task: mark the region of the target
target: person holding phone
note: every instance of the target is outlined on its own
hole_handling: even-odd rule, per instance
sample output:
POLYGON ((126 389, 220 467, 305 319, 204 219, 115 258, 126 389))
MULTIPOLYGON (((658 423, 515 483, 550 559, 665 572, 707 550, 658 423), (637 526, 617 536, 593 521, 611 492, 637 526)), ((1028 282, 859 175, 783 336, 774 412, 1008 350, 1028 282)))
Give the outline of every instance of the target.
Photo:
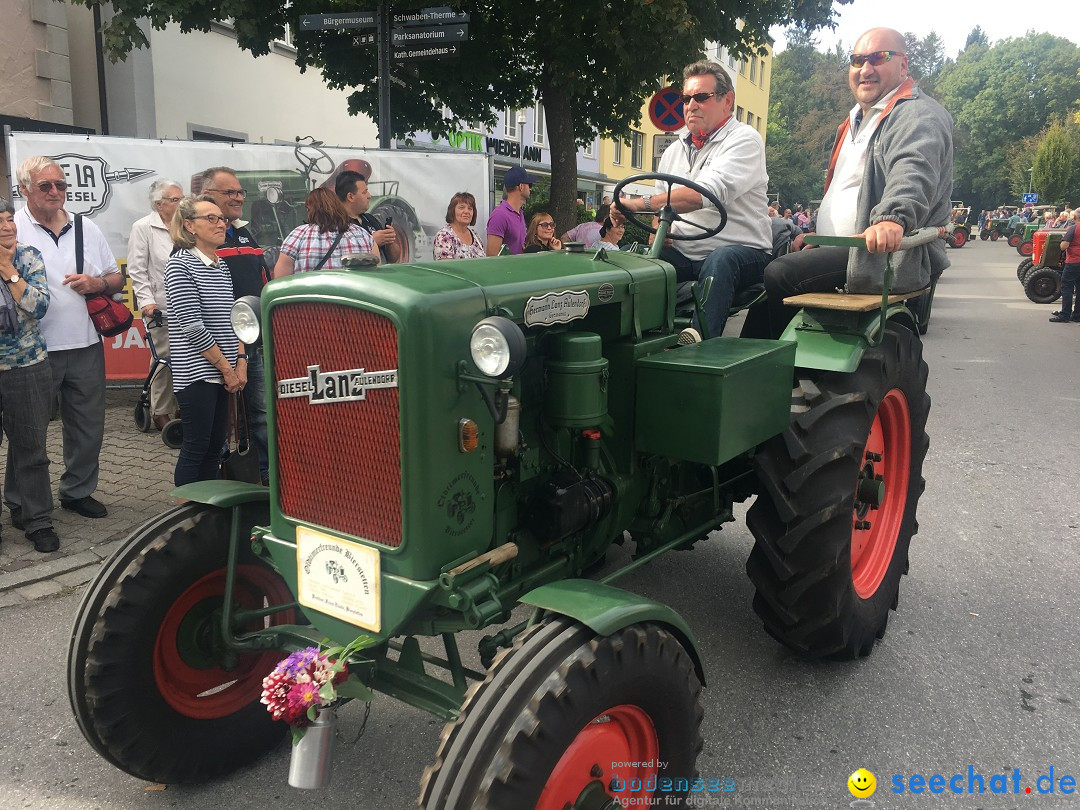
POLYGON ((375 244, 370 234, 350 219, 347 211, 333 191, 327 188, 317 188, 306 197, 307 223, 296 228, 288 234, 282 245, 273 273, 275 279, 289 274, 319 270, 339 270, 343 267, 341 259, 344 255, 354 253, 374 253, 375 244))
POLYGON ((384 224, 368 212, 371 196, 366 178, 358 172, 348 169, 339 174, 334 185, 336 194, 355 223, 361 228, 371 235, 380 252, 382 264, 397 262, 401 260, 401 247, 396 230, 392 225, 392 217, 384 224))

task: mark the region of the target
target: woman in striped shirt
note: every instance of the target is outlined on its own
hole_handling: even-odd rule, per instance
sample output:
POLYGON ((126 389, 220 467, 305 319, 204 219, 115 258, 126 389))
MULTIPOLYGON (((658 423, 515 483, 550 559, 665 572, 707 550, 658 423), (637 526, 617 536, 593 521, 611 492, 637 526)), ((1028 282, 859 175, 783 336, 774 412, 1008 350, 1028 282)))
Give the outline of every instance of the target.
POLYGON ((242 390, 246 384, 247 356, 231 327, 230 316, 233 299, 231 276, 225 264, 217 258, 216 248, 225 241, 226 220, 211 196, 187 197, 179 203, 170 226, 170 233, 177 249, 167 263, 164 276, 169 316, 168 327, 173 388, 179 402, 183 429, 183 440, 174 474, 175 485, 217 478, 222 448, 225 442, 228 418, 228 396, 242 390))

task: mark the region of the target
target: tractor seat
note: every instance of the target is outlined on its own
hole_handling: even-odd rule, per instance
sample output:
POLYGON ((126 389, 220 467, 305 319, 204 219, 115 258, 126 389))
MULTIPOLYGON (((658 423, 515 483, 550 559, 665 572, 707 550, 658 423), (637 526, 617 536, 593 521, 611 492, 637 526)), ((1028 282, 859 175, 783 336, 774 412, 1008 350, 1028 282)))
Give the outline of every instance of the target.
MULTIPOLYGON (((878 294, 856 294, 811 292, 784 298, 784 304, 791 307, 838 310, 854 312, 869 312, 881 307, 882 296, 878 294)), ((893 304, 929 293, 931 289, 929 286, 915 291, 889 295, 888 303, 893 304)))

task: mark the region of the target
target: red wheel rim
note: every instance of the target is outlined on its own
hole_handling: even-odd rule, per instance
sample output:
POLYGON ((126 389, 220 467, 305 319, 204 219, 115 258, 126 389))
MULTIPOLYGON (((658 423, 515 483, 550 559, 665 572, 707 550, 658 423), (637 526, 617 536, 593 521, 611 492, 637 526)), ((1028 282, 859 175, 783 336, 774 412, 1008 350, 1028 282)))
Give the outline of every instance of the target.
POLYGON ((581 730, 565 751, 553 770, 536 804, 536 810, 563 810, 568 804, 572 807, 587 785, 596 780, 601 781, 609 795, 619 798, 625 806, 636 805, 645 806, 656 791, 658 744, 655 728, 649 715, 637 706, 622 704, 609 709, 595 718, 581 730))
POLYGON ((905 395, 898 389, 891 389, 879 405, 863 454, 861 478, 879 478, 884 484, 884 499, 877 510, 859 504, 857 496, 852 528, 851 561, 853 585, 859 597, 866 599, 874 595, 884 578, 892 560, 906 505, 910 472, 911 436, 909 408, 905 395))
POLYGON ((957 247, 962 247, 966 242, 968 237, 966 232, 958 229, 954 233, 954 238, 957 247))
POLYGON ((1025 241, 1020 244, 1019 249, 1020 255, 1027 257, 1032 255, 1034 251, 1034 247, 1033 242, 1029 241, 1025 241))
POLYGON ((997 241, 1000 237, 1000 233, 996 231, 992 231, 990 234, 989 238, 993 241, 997 241))
POLYGON ((1020 237, 1013 236, 1008 239, 1008 245, 1015 248, 1019 246, 1020 242, 1020 237))
MULTIPOLYGON (((191 718, 207 720, 228 716, 259 700, 262 680, 274 667, 282 655, 276 651, 240 656, 234 669, 222 669, 211 661, 212 652, 203 649, 199 641, 212 633, 207 622, 220 620, 219 610, 224 592, 226 569, 222 568, 205 576, 192 585, 172 604, 163 620, 154 645, 153 668, 156 686, 163 699, 176 711, 191 718), (203 661, 191 660, 202 655, 203 661)), ((258 609, 268 605, 292 602, 293 596, 284 583, 270 569, 254 565, 238 565, 233 600, 240 609, 258 609)), ((270 617, 271 623, 286 623, 294 620, 294 612, 290 610, 270 617)), ((250 632, 264 626, 260 620, 244 629, 250 632)))

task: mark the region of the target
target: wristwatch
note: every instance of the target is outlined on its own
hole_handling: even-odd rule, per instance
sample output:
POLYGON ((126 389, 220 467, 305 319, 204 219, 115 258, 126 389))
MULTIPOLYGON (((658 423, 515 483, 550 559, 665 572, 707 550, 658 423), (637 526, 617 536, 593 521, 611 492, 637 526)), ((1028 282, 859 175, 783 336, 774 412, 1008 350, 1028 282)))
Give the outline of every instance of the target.
POLYGON ((651 195, 646 194, 644 197, 644 212, 652 212, 651 201, 651 195))
POLYGON ((4 276, 5 283, 10 284, 15 284, 19 282, 20 278, 17 272, 9 277, 8 276, 4 276))

